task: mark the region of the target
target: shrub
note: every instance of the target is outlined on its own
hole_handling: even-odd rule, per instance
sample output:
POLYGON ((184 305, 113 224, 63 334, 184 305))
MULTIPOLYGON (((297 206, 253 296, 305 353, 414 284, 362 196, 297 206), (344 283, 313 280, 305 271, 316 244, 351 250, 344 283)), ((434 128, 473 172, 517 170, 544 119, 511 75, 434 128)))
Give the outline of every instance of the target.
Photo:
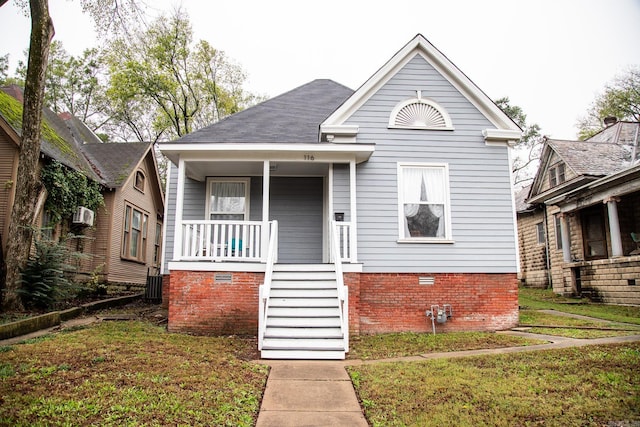
POLYGON ((58 301, 75 296, 82 287, 73 282, 71 278, 76 269, 69 261, 82 255, 67 248, 67 240, 76 236, 71 236, 56 242, 44 236, 35 240, 35 249, 21 273, 20 286, 17 291, 20 296, 25 307, 31 308, 44 309, 50 308, 58 301))

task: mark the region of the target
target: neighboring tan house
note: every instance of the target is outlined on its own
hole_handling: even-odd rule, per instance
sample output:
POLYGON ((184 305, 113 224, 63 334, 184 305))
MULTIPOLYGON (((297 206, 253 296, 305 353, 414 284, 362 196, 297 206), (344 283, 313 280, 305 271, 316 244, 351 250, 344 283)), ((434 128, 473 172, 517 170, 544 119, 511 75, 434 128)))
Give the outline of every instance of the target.
POLYGON ((529 186, 523 188, 516 193, 516 209, 518 229, 519 254, 520 258, 520 269, 519 278, 522 285, 532 288, 548 288, 550 284, 549 258, 547 257, 548 249, 547 247, 545 213, 540 205, 533 205, 526 203, 531 186, 529 186))
POLYGON ((414 37, 355 92, 330 80, 315 80, 160 147, 173 163, 168 185, 164 264, 169 290, 169 332, 258 334, 258 345, 263 358, 344 358, 350 335, 398 331, 506 330, 518 323, 516 226, 510 174, 509 147, 520 138, 521 131, 474 83, 421 35, 414 37))
MULTIPOLYGON (((57 115, 47 108, 43 108, 44 125, 48 130, 42 134, 40 167, 49 162, 56 161, 73 170, 80 171, 90 179, 100 184, 105 204, 94 212, 79 205, 74 218, 65 218, 54 230, 54 236, 69 232, 89 237, 76 240, 72 249, 91 256, 79 261, 77 280, 85 281, 94 279, 104 283, 138 287, 145 286, 148 270, 159 268, 162 224, 164 201, 153 146, 149 143, 104 143, 79 120, 67 113, 57 115)), ((22 113, 22 92, 17 86, 11 86, 0 90, 0 231, 2 239, 2 249, 6 248, 6 239, 15 191, 22 113)), ((49 225, 49 214, 43 208, 39 214, 38 225, 45 227, 49 225)))
POLYGON ((584 295, 598 301, 620 304, 640 304, 640 204, 640 122, 609 122, 608 127, 586 141, 566 141, 546 139, 543 149, 540 166, 526 201, 532 213, 519 210, 519 224, 522 234, 527 234, 529 244, 521 246, 521 265, 526 285, 540 286, 546 276, 545 285, 550 285, 557 294, 584 295), (532 260, 539 260, 542 247, 546 249, 546 267, 539 261, 535 266, 532 260), (535 218, 536 227, 532 227, 528 218, 535 218))

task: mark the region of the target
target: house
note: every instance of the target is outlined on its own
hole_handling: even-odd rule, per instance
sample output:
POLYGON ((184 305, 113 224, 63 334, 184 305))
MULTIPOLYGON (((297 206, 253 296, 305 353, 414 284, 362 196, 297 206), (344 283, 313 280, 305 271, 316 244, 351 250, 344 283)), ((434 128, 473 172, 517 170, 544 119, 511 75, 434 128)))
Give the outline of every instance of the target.
POLYGON ((531 184, 517 191, 515 198, 516 202, 516 207, 520 264, 520 271, 518 277, 521 284, 527 287, 545 289, 550 287, 550 274, 547 241, 546 237, 545 212, 541 205, 532 205, 526 202, 531 188, 531 184))
POLYGON ((537 243, 521 245, 521 264, 526 285, 545 285, 553 288, 554 292, 565 295, 583 295, 602 302, 620 304, 640 304, 640 292, 637 286, 640 280, 640 123, 611 120, 601 132, 584 141, 570 141, 547 139, 544 144, 540 166, 530 189, 526 202, 518 211, 518 222, 521 232, 530 236, 528 241, 537 243), (535 265, 531 260, 538 259, 543 251, 546 262, 535 265))
MULTIPOLYGON (((127 287, 144 287, 149 269, 158 268, 160 263, 162 221, 164 209, 164 198, 153 147, 151 143, 104 143, 79 120, 67 113, 57 115, 47 108, 43 109, 43 134, 40 167, 53 162, 58 162, 70 170, 80 171, 92 181, 99 183, 105 204, 94 211, 79 205, 74 218, 66 218, 54 227, 53 234, 56 238, 69 232, 89 238, 76 240, 71 249, 91 256, 79 261, 77 281, 93 281, 127 287)), ((15 189, 22 114, 22 91, 13 85, 0 91, 0 232, 4 251, 15 189)), ((38 215, 37 224, 44 228, 52 226, 51 217, 46 209, 41 209, 38 215)))
POLYGON ((168 331, 204 334, 257 334, 262 358, 344 358, 350 334, 410 331, 498 330, 513 327, 518 321, 517 282, 517 254, 514 205, 511 189, 509 147, 520 138, 521 131, 487 96, 421 34, 412 39, 355 92, 331 80, 315 80, 160 147, 172 163, 168 184, 163 270, 169 290, 168 331))

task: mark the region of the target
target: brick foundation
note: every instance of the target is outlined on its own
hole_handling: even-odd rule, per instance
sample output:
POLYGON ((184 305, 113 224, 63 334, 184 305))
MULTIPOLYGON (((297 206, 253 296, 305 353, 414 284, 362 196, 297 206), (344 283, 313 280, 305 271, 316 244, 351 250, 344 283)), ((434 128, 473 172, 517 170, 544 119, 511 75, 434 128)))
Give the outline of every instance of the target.
POLYGON ((420 332, 428 332, 432 330, 431 320, 424 313, 434 305, 452 304, 453 316, 446 324, 436 324, 436 330, 440 332, 455 331, 491 331, 508 329, 517 325, 518 319, 518 309, 517 280, 516 274, 360 274, 359 291, 350 290, 350 296, 355 291, 358 295, 356 302, 350 301, 350 309, 357 314, 358 322, 353 329, 362 334, 409 331, 420 332), (419 284, 419 277, 433 278, 433 284, 419 284))
POLYGON ((183 332, 204 335, 237 334, 245 334, 256 335, 258 323, 258 287, 263 281, 264 273, 232 272, 171 271, 169 295, 169 314, 168 331, 173 332, 183 332))
MULTIPOLYGON (((517 279, 516 274, 405 274, 373 273, 346 273, 344 277, 345 285, 349 287, 349 311, 350 331, 352 335, 407 331, 430 332, 432 327, 424 312, 434 305, 452 304, 453 316, 446 324, 436 324, 437 332, 460 331, 491 331, 508 329, 518 324, 518 310, 517 279), (433 278, 433 284, 419 284, 419 277, 433 278)), ((169 315, 168 331, 198 334, 256 334, 258 322, 258 287, 263 281, 264 273, 175 271, 163 281, 163 295, 168 295, 169 315)))

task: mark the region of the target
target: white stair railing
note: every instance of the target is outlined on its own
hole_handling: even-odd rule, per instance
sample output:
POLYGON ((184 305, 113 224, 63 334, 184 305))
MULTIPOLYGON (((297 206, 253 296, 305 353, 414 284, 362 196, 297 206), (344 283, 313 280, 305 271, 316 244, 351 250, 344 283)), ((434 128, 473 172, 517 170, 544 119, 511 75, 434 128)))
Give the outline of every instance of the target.
POLYGON ((278 244, 278 222, 274 220, 271 222, 271 226, 265 271, 264 283, 259 286, 259 308, 258 331, 258 349, 262 351, 264 336, 266 331, 267 315, 270 291, 274 265, 277 260, 278 244))
MULTIPOLYGON (((341 332, 343 332, 345 352, 349 352, 349 323, 348 300, 348 287, 344 285, 342 265, 342 260, 344 255, 340 250, 340 246, 341 236, 339 232, 339 225, 346 224, 341 222, 331 221, 331 239, 330 237, 331 245, 332 262, 334 263, 335 267, 338 295, 340 306, 340 310, 341 332)), ((348 230, 348 226, 347 228, 343 228, 343 230, 348 230)))

